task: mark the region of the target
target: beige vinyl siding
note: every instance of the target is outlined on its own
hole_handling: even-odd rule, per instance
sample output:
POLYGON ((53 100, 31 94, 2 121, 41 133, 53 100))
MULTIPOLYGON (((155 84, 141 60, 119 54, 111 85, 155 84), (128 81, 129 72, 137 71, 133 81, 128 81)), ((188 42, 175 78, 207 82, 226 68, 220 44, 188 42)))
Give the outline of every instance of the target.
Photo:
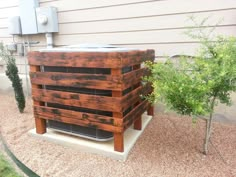
POLYGON ((185 53, 190 55, 194 55, 194 49, 198 46, 197 41, 187 38, 183 33, 190 24, 187 17, 193 14, 200 19, 210 16, 209 24, 214 25, 223 19, 222 23, 217 26, 216 31, 219 34, 234 35, 236 31, 236 2, 231 0, 231 1, 215 0, 185 1, 175 1, 171 0, 161 1, 139 1, 135 0, 125 1, 103 1, 98 3, 97 1, 84 1, 62 0, 60 1, 54 1, 42 4, 42 6, 46 6, 50 5, 58 7, 59 27, 59 33, 55 37, 55 45, 59 47, 65 45, 71 45, 81 43, 105 43, 129 47, 141 48, 142 49, 151 47, 156 50, 156 55, 160 57, 167 55, 175 55, 185 53))
MULTIPOLYGON (((236 35, 236 1, 234 0, 146 0, 104 0, 100 1, 94 0, 40 0, 40 6, 53 6, 58 8, 59 28, 59 33, 54 33, 54 42, 56 47, 84 43, 102 43, 142 49, 151 48, 156 50, 156 58, 162 58, 167 55, 171 56, 185 53, 189 55, 194 55, 195 49, 199 46, 198 41, 191 39, 184 35, 187 28, 192 25, 188 20, 188 16, 193 15, 200 20, 206 17, 210 17, 208 24, 213 26, 222 20, 216 27, 215 33, 227 35, 236 35)), ((12 37, 8 35, 7 26, 7 17, 18 13, 18 0, 0 0, 0 41, 7 43, 12 41, 12 37)), ((28 36, 16 37, 16 41, 28 40, 39 41, 39 44, 31 46, 31 50, 37 50, 44 47, 46 42, 43 34, 37 34, 28 36)))

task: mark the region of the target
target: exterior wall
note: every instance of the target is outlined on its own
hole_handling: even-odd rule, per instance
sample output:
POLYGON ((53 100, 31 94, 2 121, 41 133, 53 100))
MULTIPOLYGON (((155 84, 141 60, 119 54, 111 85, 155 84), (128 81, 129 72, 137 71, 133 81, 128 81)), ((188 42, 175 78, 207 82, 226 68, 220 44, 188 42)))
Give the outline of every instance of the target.
MULTIPOLYGON (((59 47, 65 45, 71 45, 81 43, 99 43, 112 44, 127 47, 142 48, 140 49, 152 48, 156 50, 156 56, 160 58, 167 55, 175 55, 183 53, 194 55, 194 49, 198 46, 198 42, 187 37, 183 33, 188 25, 193 25, 188 22, 188 16, 195 15, 199 19, 206 17, 211 16, 209 23, 212 25, 216 24, 219 20, 224 19, 216 28, 216 32, 221 34, 232 35, 236 34, 236 0, 192 0, 188 1, 180 0, 176 1, 172 0, 107 0, 99 1, 91 0, 87 1, 77 0, 40 0, 40 6, 53 6, 58 8, 59 28, 59 33, 54 34, 55 47, 59 47)), ((0 0, 0 40, 6 43, 12 41, 12 37, 7 34, 7 17, 18 14, 18 0, 0 0)), ((44 35, 31 35, 28 39, 33 40, 40 41, 40 44, 32 46, 31 50, 36 50, 45 46, 45 39, 44 35)), ((28 38, 25 36, 16 38, 20 41, 28 38)))
MULTIPOLYGON (((185 53, 189 55, 194 55, 194 51, 199 45, 198 41, 190 39, 182 33, 186 30, 188 25, 193 25, 188 22, 188 16, 193 15, 200 19, 210 16, 209 24, 214 25, 222 19, 224 20, 216 26, 215 32, 219 34, 232 35, 236 35, 236 0, 230 0, 166 0, 104 0, 100 1, 92 0, 85 1, 79 0, 40 0, 40 6, 53 6, 58 8, 59 28, 59 33, 54 34, 55 47, 59 47, 65 45, 70 45, 82 43, 100 43, 117 45, 125 47, 130 47, 142 49, 152 48, 156 50, 156 59, 161 60, 166 56, 171 56, 185 53)), ((0 0, 0 41, 7 43, 11 42, 12 38, 7 31, 7 17, 18 14, 18 0, 0 0)), ((36 50, 45 47, 45 38, 42 34, 19 37, 15 37, 15 41, 39 41, 39 44, 31 46, 30 50, 36 50)), ((25 60, 22 56, 17 59, 21 73, 25 72, 24 64, 25 60)), ((0 72, 3 72, 4 69, 0 61, 0 72)))

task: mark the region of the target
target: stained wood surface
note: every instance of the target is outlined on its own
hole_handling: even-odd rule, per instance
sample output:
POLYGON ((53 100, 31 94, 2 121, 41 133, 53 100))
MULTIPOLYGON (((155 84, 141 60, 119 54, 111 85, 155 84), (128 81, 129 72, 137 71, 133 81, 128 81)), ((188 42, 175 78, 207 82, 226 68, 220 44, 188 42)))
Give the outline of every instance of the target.
POLYGON ((113 132, 122 132, 123 130, 122 125, 122 120, 117 118, 105 116, 94 114, 80 112, 55 108, 40 106, 34 106, 34 111, 35 117, 45 119, 53 120, 61 122, 84 126, 89 127, 97 128, 108 131, 113 132), (114 123, 114 120, 116 120, 116 123, 114 123))
POLYGON ((143 76, 144 76, 148 75, 149 71, 145 68, 141 68, 141 69, 134 70, 123 75, 122 84, 123 89, 126 89, 130 87, 131 86, 138 84, 140 82, 141 82, 143 76))
POLYGON ((33 84, 44 85, 63 86, 67 86, 79 88, 87 88, 98 89, 109 90, 122 91, 136 84, 141 81, 142 76, 144 76, 148 74, 148 70, 145 68, 140 68, 142 69, 135 70, 119 76, 100 74, 87 74, 71 73, 49 72, 30 72, 31 83, 33 84))
POLYGON ((100 110, 107 111, 122 111, 122 103, 121 98, 119 98, 104 96, 91 95, 75 93, 68 92, 62 91, 58 91, 42 89, 33 89, 32 92, 32 96, 33 100, 59 104, 71 106, 75 106, 85 108, 100 110))
MULTIPOLYGON (((37 117, 35 117, 36 133, 41 134, 47 133, 46 132, 46 121, 45 119, 41 119, 37 117)), ((33 100, 33 105, 36 106, 43 106, 44 104, 45 103, 40 100, 33 100)), ((30 66, 30 70, 34 72, 36 72, 40 71, 40 67, 38 66, 30 66)), ((32 85, 32 89, 39 89, 43 87, 41 85, 33 84, 32 85)))
POLYGON ((49 85, 58 86, 67 86, 79 88, 91 88, 95 89, 114 90, 122 90, 122 78, 114 76, 101 74, 88 74, 70 73, 50 72, 30 72, 31 82, 33 84, 49 85))
POLYGON ((152 85, 147 85, 143 86, 140 86, 133 90, 129 93, 121 98, 121 103, 122 111, 124 111, 128 108, 135 103, 139 101, 141 101, 141 97, 139 96, 144 95, 146 95, 150 93, 152 89, 151 86, 152 85))
POLYGON ((138 65, 146 61, 154 61, 155 57, 155 51, 150 49, 151 50, 147 50, 144 52, 139 52, 132 54, 128 57, 125 56, 125 54, 121 54, 122 64, 123 67, 128 66, 138 65))
POLYGON ((32 86, 32 95, 34 102, 34 114, 37 122, 45 122, 46 119, 72 124, 96 128, 103 130, 109 131, 114 133, 114 149, 120 152, 124 152, 124 139, 123 134, 125 129, 135 122, 135 129, 141 129, 141 116, 148 107, 149 103, 141 99, 140 95, 145 95, 153 91, 150 85, 142 86, 140 83, 143 76, 149 74, 149 71, 145 68, 140 68, 140 64, 146 61, 154 61, 154 50, 148 50, 144 51, 119 52, 104 53, 106 52, 97 53, 69 52, 70 53, 63 52, 55 53, 31 52, 29 55, 29 63, 31 67, 30 75, 32 86), (66 67, 95 68, 107 68, 111 69, 111 74, 96 74, 53 72, 40 72, 40 66, 66 67), (112 92, 112 96, 103 96, 77 93, 65 91, 48 90, 42 88, 43 85, 82 88, 109 90, 112 92), (39 103, 49 103, 77 107, 112 112, 112 117, 89 113, 69 110, 58 108, 45 106, 39 103), (132 66, 133 70, 127 73, 122 74, 122 67, 132 66), (123 112, 132 106, 134 108, 124 117, 123 112), (133 88, 130 92, 124 95, 123 96, 123 91, 128 88, 133 88))
POLYGON ((29 64, 32 65, 55 66, 74 67, 97 68, 120 68, 137 64, 141 63, 148 60, 152 60, 152 56, 154 52, 154 51, 131 51, 127 52, 29 52, 28 56, 29 64))
POLYGON ((141 115, 146 111, 150 104, 147 100, 143 100, 145 101, 140 102, 136 107, 132 109, 132 111, 127 114, 124 118, 123 125, 124 123, 124 129, 127 129, 132 123, 138 119, 140 115, 141 115))

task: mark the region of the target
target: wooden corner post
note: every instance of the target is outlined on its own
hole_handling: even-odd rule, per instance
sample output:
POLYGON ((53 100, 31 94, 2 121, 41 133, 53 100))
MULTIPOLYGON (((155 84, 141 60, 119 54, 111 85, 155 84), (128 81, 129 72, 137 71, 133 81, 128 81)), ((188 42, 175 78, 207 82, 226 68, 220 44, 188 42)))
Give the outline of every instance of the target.
MULTIPOLYGON (((115 132, 114 135, 114 150, 120 152, 124 152, 124 135, 123 131, 121 132, 115 132)), ((111 73, 112 75, 121 76, 122 74, 122 69, 120 68, 114 68, 116 69, 111 69, 111 73)), ((112 91, 112 97, 122 97, 122 91, 112 91)), ((123 117, 123 112, 113 112, 113 117, 119 118, 122 119, 123 117)), ((115 121, 114 123, 116 123, 115 121)))
MULTIPOLYGON (((137 130, 142 130, 142 115, 139 115, 134 122, 134 129, 137 130)), ((138 65, 134 65, 133 68, 133 70, 136 70, 141 68, 141 66, 139 63, 138 65)), ((136 88, 140 86, 142 84, 140 83, 136 84, 134 87, 136 88)), ((136 103, 133 105, 136 106, 140 103, 140 101, 136 103)))
MULTIPOLYGON (((38 118, 37 115, 34 115, 35 117, 36 133, 38 134, 42 134, 46 133, 46 120, 41 118, 38 118)), ((40 70, 40 66, 30 66, 30 71, 33 72, 39 72, 40 70)), ((44 104, 43 102, 35 101, 35 99, 33 102, 33 106, 43 106, 44 104)), ((43 87, 40 85, 32 84, 32 90, 34 89, 38 89, 43 87)))

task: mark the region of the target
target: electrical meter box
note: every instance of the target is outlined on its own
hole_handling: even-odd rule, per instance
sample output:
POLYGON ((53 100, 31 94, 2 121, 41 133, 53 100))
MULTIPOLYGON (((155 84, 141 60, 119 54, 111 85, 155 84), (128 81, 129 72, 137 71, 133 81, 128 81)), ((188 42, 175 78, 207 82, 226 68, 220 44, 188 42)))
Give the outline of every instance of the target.
POLYGON ((36 16, 35 9, 37 7, 39 7, 39 3, 38 0, 19 0, 20 18, 21 20, 22 34, 36 34, 38 33, 37 26, 36 16))
POLYGON ((47 33, 58 32, 58 26, 57 9, 54 7, 38 7, 37 9, 36 7, 36 12, 38 28, 38 33, 47 33))
POLYGON ((18 35, 22 34, 21 27, 20 17, 19 16, 15 16, 13 17, 9 17, 8 20, 8 33, 12 35, 18 35))

